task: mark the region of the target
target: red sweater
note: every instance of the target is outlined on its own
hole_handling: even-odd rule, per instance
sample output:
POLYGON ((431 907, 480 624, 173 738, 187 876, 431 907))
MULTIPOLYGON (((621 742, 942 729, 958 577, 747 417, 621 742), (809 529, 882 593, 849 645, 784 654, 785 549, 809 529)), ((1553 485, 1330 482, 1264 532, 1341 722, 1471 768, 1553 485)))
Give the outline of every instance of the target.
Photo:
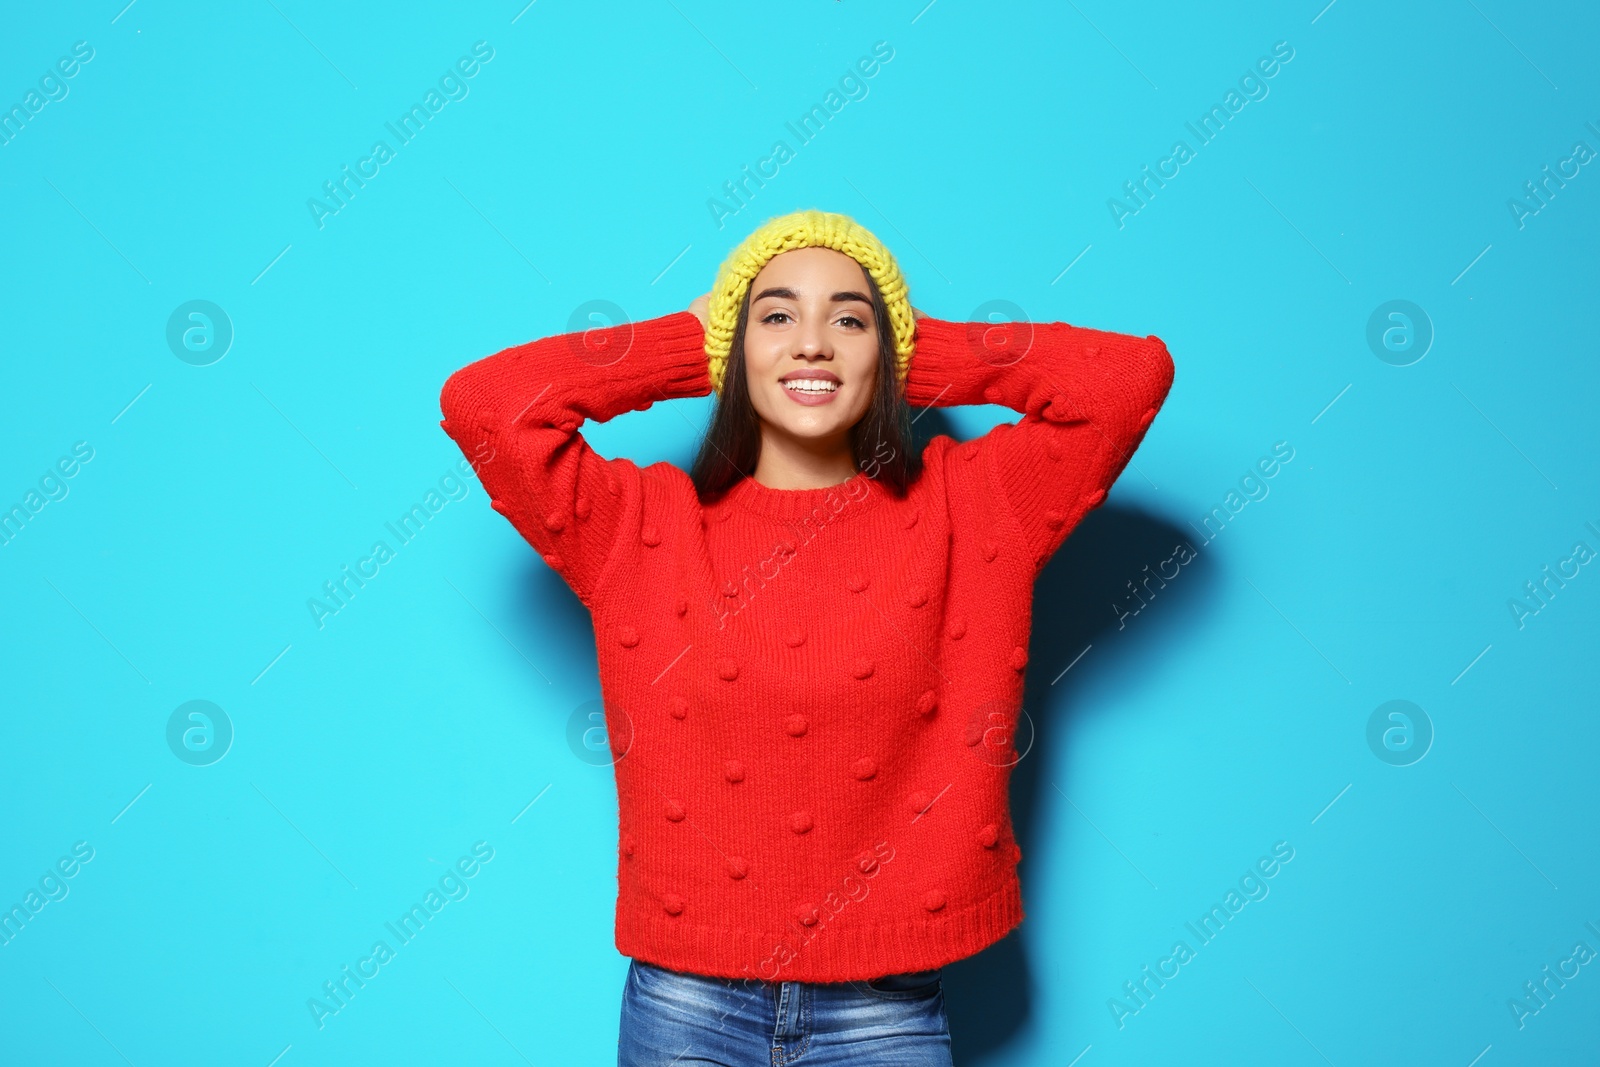
POLYGON ((746 477, 719 501, 703 507, 686 472, 671 464, 602 459, 578 433, 581 423, 711 392, 700 321, 683 311, 629 325, 549 337, 505 349, 454 372, 441 390, 442 426, 473 462, 492 503, 589 607, 618 795, 619 839, 614 943, 622 954, 684 972, 775 981, 840 981, 943 966, 990 946, 1024 919, 1007 789, 1029 641, 1034 580, 1040 568, 1121 472, 1170 389, 1174 364, 1161 340, 1047 323, 1019 329, 920 318, 905 393, 915 407, 996 403, 1023 414, 964 444, 940 434, 924 447, 924 471, 903 500, 862 473, 829 489, 775 490, 746 477))

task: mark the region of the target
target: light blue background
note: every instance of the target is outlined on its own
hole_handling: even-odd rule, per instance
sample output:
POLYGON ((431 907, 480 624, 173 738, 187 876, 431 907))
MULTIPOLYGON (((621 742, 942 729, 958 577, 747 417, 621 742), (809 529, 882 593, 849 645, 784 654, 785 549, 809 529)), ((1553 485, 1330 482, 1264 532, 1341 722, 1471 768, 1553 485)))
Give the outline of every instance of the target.
MULTIPOLYGON (((686 308, 741 236, 769 216, 811 205, 851 214, 890 243, 929 315, 963 320, 987 300, 1012 300, 1034 318, 1163 337, 1178 367, 1171 397, 1121 481, 1040 578, 1027 707, 1037 732, 1014 789, 1028 919, 1011 937, 945 975, 958 1062, 993 1064, 1573 1064, 1593 1061, 1600 1020, 1600 964, 1589 963, 1520 1028, 1507 1002, 1583 942, 1600 952, 1595 782, 1599 567, 1586 566, 1520 629, 1507 603, 1581 541, 1600 551, 1595 419, 1595 260, 1600 172, 1591 162, 1520 228, 1506 203, 1581 140, 1600 150, 1593 9, 1487 0, 1229 6, 815 2, 787 8, 674 0, 626 5, 197 3, 113 2, 12 9, 0 45, 0 106, 11 107, 80 39, 95 55, 0 152, 5 215, 2 506, 14 505, 80 440, 94 455, 0 552, 6 686, 0 905, 16 902, 79 840, 95 855, 0 954, 0 1061, 81 1064, 612 1063, 624 961, 612 947, 616 809, 610 770, 576 758, 567 721, 598 692, 588 615, 472 483, 320 630, 305 605, 461 460, 437 424, 439 387, 453 369, 508 345, 566 330, 585 301, 611 300, 636 320, 686 308), (321 1030, 306 1005, 479 840, 495 858, 321 1030), (1296 852, 1255 900, 1120 1029, 1108 1004, 1279 840, 1296 852), (321 229, 306 204, 481 39, 494 58, 321 229), (1294 58, 1121 229, 1107 205, 1281 40, 1294 58), (1185 536, 1279 440, 1295 455, 1177 578, 1119 630, 1112 599, 1185 536), (236 735, 221 762, 190 767, 167 746, 167 719, 195 698, 224 708, 236 735), (1368 316, 1393 298, 1421 305, 1436 335, 1420 362, 1393 367, 1367 346, 1368 316), (195 298, 224 308, 236 335, 221 361, 194 367, 167 347, 168 316, 195 298), (1420 705, 1436 735, 1421 761, 1397 768, 1367 746, 1368 717, 1393 698, 1420 705), (786 130, 881 40, 894 55, 807 145, 786 130), (796 155, 719 229, 707 202, 782 137, 796 155)), ((605 454, 689 463, 711 401, 662 403, 586 432, 605 454)), ((1015 414, 989 407, 932 413, 919 424, 970 437, 1015 414)))

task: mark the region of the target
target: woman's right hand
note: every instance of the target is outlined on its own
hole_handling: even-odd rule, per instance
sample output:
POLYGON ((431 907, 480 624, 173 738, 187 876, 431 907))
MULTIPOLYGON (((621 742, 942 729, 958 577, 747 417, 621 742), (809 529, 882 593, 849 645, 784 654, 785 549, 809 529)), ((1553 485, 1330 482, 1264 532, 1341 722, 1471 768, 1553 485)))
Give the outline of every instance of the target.
POLYGON ((709 326, 708 310, 710 293, 709 292, 694 299, 690 304, 687 310, 693 313, 701 321, 703 329, 709 326))

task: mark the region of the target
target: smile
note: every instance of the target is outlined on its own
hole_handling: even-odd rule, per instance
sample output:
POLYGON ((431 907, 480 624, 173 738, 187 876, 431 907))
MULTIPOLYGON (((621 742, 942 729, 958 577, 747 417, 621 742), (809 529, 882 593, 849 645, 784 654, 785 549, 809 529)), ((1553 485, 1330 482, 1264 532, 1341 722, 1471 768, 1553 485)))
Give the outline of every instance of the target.
POLYGON ((838 388, 838 383, 820 379, 795 379, 781 383, 785 388, 793 392, 814 393, 832 393, 838 388))

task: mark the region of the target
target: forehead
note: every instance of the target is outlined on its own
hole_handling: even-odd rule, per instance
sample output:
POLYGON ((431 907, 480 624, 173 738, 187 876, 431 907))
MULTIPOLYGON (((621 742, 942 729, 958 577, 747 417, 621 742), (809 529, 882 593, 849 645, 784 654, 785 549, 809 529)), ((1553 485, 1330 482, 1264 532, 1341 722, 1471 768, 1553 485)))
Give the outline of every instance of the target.
POLYGON ((859 288, 866 286, 866 273, 858 262, 844 253, 826 247, 804 247, 783 252, 769 260, 752 281, 751 290, 758 293, 761 288, 782 284, 804 295, 842 287, 859 288))

